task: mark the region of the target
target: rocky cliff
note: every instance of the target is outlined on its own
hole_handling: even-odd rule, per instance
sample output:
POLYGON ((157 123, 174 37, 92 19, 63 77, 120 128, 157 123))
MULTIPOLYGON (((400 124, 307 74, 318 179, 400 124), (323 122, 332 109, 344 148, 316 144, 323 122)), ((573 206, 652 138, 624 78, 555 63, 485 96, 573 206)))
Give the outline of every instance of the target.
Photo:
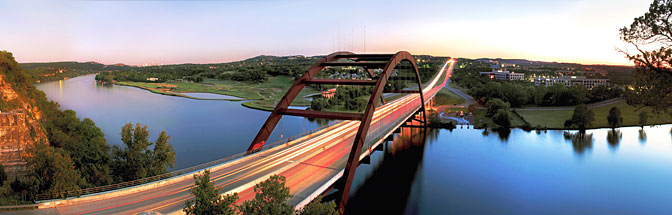
POLYGON ((42 115, 38 108, 33 105, 35 103, 32 99, 24 97, 16 91, 12 84, 7 81, 5 74, 10 71, 5 67, 0 67, 0 84, 0 162, 4 167, 6 172, 10 175, 20 175, 25 168, 25 163, 22 158, 26 156, 25 151, 27 146, 34 143, 44 144, 48 144, 47 138, 44 130, 39 120, 42 115))

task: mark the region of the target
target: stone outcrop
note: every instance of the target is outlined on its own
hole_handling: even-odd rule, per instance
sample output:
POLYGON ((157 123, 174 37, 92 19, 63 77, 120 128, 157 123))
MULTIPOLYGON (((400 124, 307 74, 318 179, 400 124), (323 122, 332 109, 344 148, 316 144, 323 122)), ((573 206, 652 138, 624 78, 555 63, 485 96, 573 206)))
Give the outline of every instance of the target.
POLYGON ((0 98, 5 102, 9 102, 19 104, 18 107, 11 110, 3 110, 0 114, 0 162, 4 167, 8 175, 21 175, 25 169, 25 164, 23 157, 27 155, 26 152, 27 146, 36 143, 43 144, 47 144, 47 139, 43 128, 39 122, 41 115, 40 111, 30 103, 28 99, 22 97, 13 90, 12 85, 5 80, 4 75, 0 74, 0 98))

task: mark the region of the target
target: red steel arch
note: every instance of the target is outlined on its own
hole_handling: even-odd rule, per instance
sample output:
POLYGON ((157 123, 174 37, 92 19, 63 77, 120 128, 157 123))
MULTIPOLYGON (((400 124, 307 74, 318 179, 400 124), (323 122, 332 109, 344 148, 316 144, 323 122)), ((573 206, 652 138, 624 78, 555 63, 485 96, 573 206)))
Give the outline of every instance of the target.
POLYGON ((401 51, 394 54, 356 54, 349 52, 335 52, 321 59, 310 67, 290 88, 273 110, 249 147, 247 153, 253 153, 260 150, 268 139, 272 132, 283 115, 289 115, 319 118, 349 120, 357 120, 361 122, 345 167, 343 182, 342 195, 338 206, 342 210, 347 203, 347 198, 356 168, 359 164, 359 158, 375 111, 378 105, 377 99, 382 97, 385 86, 391 74, 398 65, 405 61, 410 63, 415 73, 418 84, 418 90, 388 91, 398 93, 418 93, 424 118, 423 122, 427 122, 422 88, 422 84, 415 60, 409 52, 401 51), (367 85, 375 86, 367 105, 363 113, 351 113, 302 110, 288 108, 304 87, 309 84, 367 85), (371 80, 329 79, 314 79, 316 75, 327 66, 333 67, 342 66, 359 66, 364 68, 371 77, 371 80), (371 69, 382 69, 384 70, 376 76, 371 69))

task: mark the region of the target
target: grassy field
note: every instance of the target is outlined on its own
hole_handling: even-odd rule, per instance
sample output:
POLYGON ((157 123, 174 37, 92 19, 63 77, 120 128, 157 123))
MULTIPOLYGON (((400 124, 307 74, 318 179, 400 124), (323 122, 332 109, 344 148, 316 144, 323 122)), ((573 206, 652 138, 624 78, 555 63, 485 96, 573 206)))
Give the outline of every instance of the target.
POLYGON ((660 115, 654 115, 650 112, 650 108, 643 108, 638 111, 637 112, 635 107, 628 105, 625 101, 621 101, 621 102, 611 105, 596 108, 592 109, 595 114, 595 122, 592 124, 596 127, 608 127, 607 119, 606 118, 608 114, 611 107, 616 106, 620 109, 623 120, 623 126, 636 126, 640 124, 638 122, 639 118, 639 113, 642 111, 648 111, 649 115, 648 124, 666 124, 672 122, 672 116, 664 114, 660 115))
POLYGON ((456 105, 461 104, 465 102, 465 99, 456 94, 450 90, 446 88, 442 88, 437 94, 436 96, 434 105, 438 106, 449 105, 456 105))
MULTIPOLYGON (((623 117, 623 126, 636 126, 640 124, 638 122, 639 118, 639 113, 642 111, 649 111, 649 115, 648 124, 664 124, 672 122, 672 118, 668 115, 652 115, 649 108, 643 108, 637 112, 635 107, 629 105, 624 101, 621 102, 591 109, 595 114, 595 120, 593 123, 593 128, 609 127, 606 118, 611 108, 615 106, 619 108, 621 112, 621 116, 623 117)), ((564 121, 568 119, 572 116, 574 110, 517 110, 518 113, 533 127, 539 126, 543 128, 544 127, 551 129, 564 129, 564 121)))
MULTIPOLYGON (((210 79, 206 79, 202 82, 198 83, 180 82, 151 83, 137 82, 118 82, 115 84, 137 87, 148 90, 155 93, 198 99, 180 94, 181 93, 210 93, 226 95, 242 98, 242 100, 252 100, 243 103, 244 106, 257 109, 266 110, 272 110, 289 88, 295 82, 292 78, 285 76, 277 76, 275 77, 269 77, 268 81, 261 83, 242 82, 226 80, 210 79)), ((291 105, 300 106, 310 105, 310 101, 303 99, 303 96, 321 92, 308 87, 303 90, 291 105)))
MULTIPOLYGON (((474 112, 474 127, 477 128, 482 128, 486 127, 493 128, 498 126, 491 120, 493 119, 485 116, 485 115, 487 111, 485 108, 477 108, 474 112)), ((513 127, 521 127, 525 125, 525 121, 513 113, 511 111, 510 115, 511 123, 513 127)))
POLYGON ((564 128, 564 121, 570 118, 573 114, 573 110, 516 110, 519 115, 522 116, 525 121, 529 122, 532 127, 547 128, 564 128))

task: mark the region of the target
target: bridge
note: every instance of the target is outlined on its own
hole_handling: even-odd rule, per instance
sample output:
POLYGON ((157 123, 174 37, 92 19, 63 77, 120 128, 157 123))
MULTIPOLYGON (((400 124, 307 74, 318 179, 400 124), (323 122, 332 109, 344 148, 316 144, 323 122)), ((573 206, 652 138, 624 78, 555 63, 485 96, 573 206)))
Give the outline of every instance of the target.
POLYGON ((264 124, 246 152, 230 157, 193 167, 146 179, 58 194, 62 196, 78 196, 55 200, 55 194, 38 194, 38 209, 30 212, 37 214, 133 214, 146 211, 155 211, 164 214, 181 214, 186 200, 192 198, 189 190, 193 185, 193 175, 210 168, 212 183, 224 193, 238 193, 241 201, 254 198, 254 185, 276 174, 285 177, 292 196, 288 202, 300 209, 318 196, 336 188, 340 192, 339 207, 343 208, 347 203, 349 191, 357 166, 368 161, 374 151, 382 149, 382 144, 401 127, 425 126, 426 119, 425 106, 446 83, 456 60, 448 59, 433 78, 423 84, 414 59, 410 53, 401 51, 395 54, 356 54, 348 52, 337 52, 329 55, 314 64, 303 76, 298 79, 277 105, 264 124), (373 90, 364 113, 318 111, 291 109, 290 104, 303 88, 311 84, 372 86, 373 90), (278 122, 285 115, 332 119, 336 121, 288 141, 271 144, 265 144, 278 122), (359 67, 367 71, 368 77, 364 79, 317 79, 319 72, 332 67, 359 67), (418 86, 397 90, 385 90, 389 78, 414 80, 418 86), (416 77, 398 77, 395 72, 401 63, 408 65, 416 77))

